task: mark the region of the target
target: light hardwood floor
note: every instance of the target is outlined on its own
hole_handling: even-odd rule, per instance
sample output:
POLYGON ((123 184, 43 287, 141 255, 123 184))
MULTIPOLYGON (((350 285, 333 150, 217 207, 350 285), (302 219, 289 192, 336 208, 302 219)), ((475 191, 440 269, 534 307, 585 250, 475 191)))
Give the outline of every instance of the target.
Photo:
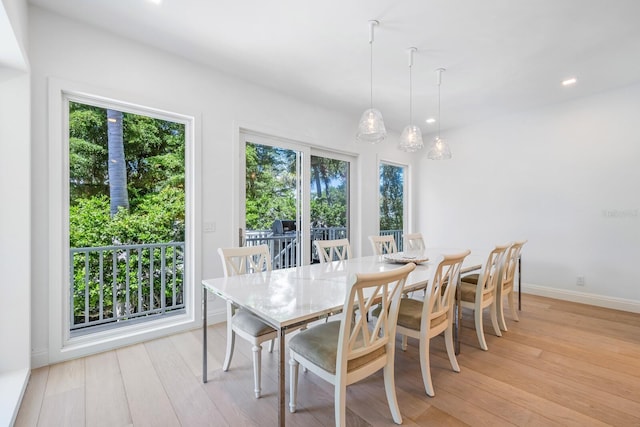
MULTIPOLYGON (((417 341, 410 339, 408 351, 396 353, 396 382, 399 405, 406 426, 507 426, 640 426, 640 315, 527 295, 523 295, 523 309, 518 323, 507 317, 508 331, 500 338, 494 335, 487 315, 485 319, 488 352, 479 348, 473 327, 472 311, 464 311, 461 354, 457 357, 462 371, 454 374, 450 369, 442 339, 432 339, 432 373, 436 397, 426 397, 420 376, 417 341)), ((251 351, 245 341, 238 338, 230 372, 222 372, 226 334, 224 324, 209 327, 209 383, 201 383, 201 330, 196 330, 84 358, 33 370, 17 421, 16 426, 174 426, 269 426, 277 424, 276 353, 263 352, 263 398, 253 398, 251 351)), ((381 373, 347 388, 347 425, 360 426, 379 426, 394 425, 386 402, 382 377, 381 373)), ((287 426, 328 426, 334 423, 333 390, 329 385, 309 372, 300 373, 298 413, 286 415, 287 426)))

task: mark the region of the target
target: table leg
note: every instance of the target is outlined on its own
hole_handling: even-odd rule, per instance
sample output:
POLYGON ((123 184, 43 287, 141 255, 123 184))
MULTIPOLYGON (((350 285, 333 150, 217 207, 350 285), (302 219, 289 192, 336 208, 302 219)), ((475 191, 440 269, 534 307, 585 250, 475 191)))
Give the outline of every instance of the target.
POLYGON ((203 374, 202 375, 203 383, 207 383, 207 290, 203 285, 202 290, 202 301, 203 313, 202 312, 203 321, 203 374))
POLYGON ((461 293, 460 280, 456 287, 456 296, 454 318, 454 332, 453 330, 454 338, 454 347, 456 355, 460 354, 460 336, 459 338, 461 319, 462 319, 461 298, 461 293))
POLYGON ((518 262, 518 310, 521 311, 521 290, 522 286, 521 281, 521 258, 519 255, 518 262))
POLYGON ((285 330, 281 328, 279 330, 279 335, 278 339, 279 343, 278 368, 278 376, 279 380, 278 391, 278 426, 285 427, 285 330))

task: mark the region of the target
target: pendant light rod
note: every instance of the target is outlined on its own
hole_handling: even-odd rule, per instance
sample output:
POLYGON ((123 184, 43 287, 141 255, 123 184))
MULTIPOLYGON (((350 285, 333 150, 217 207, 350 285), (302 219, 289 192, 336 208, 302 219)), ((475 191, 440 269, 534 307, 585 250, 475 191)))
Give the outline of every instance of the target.
POLYGON ((421 149, 424 145, 420 128, 414 125, 412 121, 412 77, 413 57, 418 48, 415 47, 407 47, 409 74, 409 124, 404 129, 400 137, 400 141, 398 147, 401 150, 407 152, 415 152, 421 149))
POLYGON ((408 62, 408 66, 411 67, 413 66, 413 55, 418 49, 415 47, 409 47, 407 49, 409 61, 408 62))
POLYGON ((442 72, 446 71, 446 69, 441 67, 435 70, 436 72, 436 81, 438 88, 438 140, 440 137, 440 133, 441 113, 441 86, 442 72))
POLYGON ((370 108, 373 109, 373 53, 374 31, 375 27, 380 24, 378 20, 369 20, 369 33, 370 55, 370 108))
POLYGON ((362 115, 358 124, 358 130, 356 134, 356 140, 360 142, 368 142, 374 144, 382 142, 385 138, 387 133, 382 115, 379 110, 373 108, 373 52, 374 30, 375 26, 379 25, 379 21, 375 20, 368 20, 370 53, 370 107, 362 115))
POLYGON ((408 54, 409 62, 408 60, 409 72, 409 95, 410 100, 409 111, 409 125, 412 125, 412 76, 413 58, 413 54, 417 51, 417 47, 409 47, 407 50, 408 54))
POLYGON ((379 25, 380 22, 377 20, 369 20, 369 43, 372 44, 374 40, 374 27, 378 25, 379 25))
POLYGON ((431 160, 446 160, 451 159, 451 152, 447 142, 442 140, 440 136, 441 126, 441 84, 442 72, 447 70, 444 68, 436 68, 436 81, 438 88, 438 134, 434 141, 432 142, 428 153, 427 154, 427 158, 431 160))

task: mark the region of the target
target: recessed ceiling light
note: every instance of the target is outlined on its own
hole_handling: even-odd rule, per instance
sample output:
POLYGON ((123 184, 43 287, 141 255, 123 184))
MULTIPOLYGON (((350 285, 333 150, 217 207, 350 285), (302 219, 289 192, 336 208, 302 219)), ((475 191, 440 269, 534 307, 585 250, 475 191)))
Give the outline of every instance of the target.
POLYGON ((160 5, 162 2, 162 0, 146 0, 149 2, 153 4, 160 5))
POLYGON ((427 124, 432 124, 436 122, 436 119, 434 118, 427 118, 426 121, 427 124))
POLYGON ((575 78, 569 78, 567 79, 562 81, 562 85, 565 86, 569 86, 574 85, 577 81, 577 79, 575 78))

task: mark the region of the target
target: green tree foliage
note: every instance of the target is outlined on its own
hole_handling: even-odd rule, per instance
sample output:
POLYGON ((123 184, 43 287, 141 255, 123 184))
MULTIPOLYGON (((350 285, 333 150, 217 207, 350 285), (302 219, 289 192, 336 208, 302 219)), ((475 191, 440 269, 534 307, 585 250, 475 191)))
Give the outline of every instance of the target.
POLYGON ((380 230, 403 230, 403 185, 404 179, 402 167, 382 163, 380 167, 380 230))
MULTIPOLYGON (((185 137, 183 124, 167 121, 130 113, 123 113, 123 139, 127 169, 127 187, 131 209, 135 209, 136 205, 142 201, 145 195, 157 192, 167 186, 184 189, 185 159, 184 141, 185 137)), ((69 131, 70 145, 70 204, 77 203, 81 198, 96 195, 109 195, 108 166, 107 117, 106 109, 70 101, 69 131)))
POLYGON ((296 151, 256 144, 246 144, 246 225, 248 229, 253 230, 270 229, 275 219, 296 219, 296 151))
POLYGON ((315 156, 311 156, 311 219, 314 226, 323 227, 347 227, 347 197, 348 171, 349 163, 345 161, 330 158, 315 156))
POLYGON ((184 254, 181 248, 185 238, 185 198, 184 193, 185 165, 185 130, 182 124, 129 113, 122 114, 122 130, 129 209, 122 209, 110 216, 110 204, 107 109, 74 102, 69 102, 69 156, 70 184, 69 239, 70 248, 90 248, 126 245, 180 242, 179 246, 171 246, 164 249, 115 249, 104 252, 102 261, 96 251, 73 255, 74 308, 76 319, 82 319, 85 315, 94 320, 98 314, 101 298, 105 317, 156 308, 168 301, 182 302, 182 287, 184 264, 184 254), (85 306, 85 292, 89 292, 90 300, 88 315, 85 306), (125 303, 125 291, 128 286, 132 300, 125 303), (160 293, 160 282, 166 283, 165 294, 160 293), (131 271, 125 271, 127 260, 131 271))
MULTIPOLYGON (((169 247, 164 254, 165 270, 161 271, 160 261, 162 257, 160 249, 154 249, 153 257, 156 263, 152 268, 150 261, 152 255, 149 249, 136 250, 116 252, 117 268, 117 276, 114 280, 113 258, 114 250, 105 251, 102 267, 97 252, 91 252, 88 256, 81 253, 73 256, 74 272, 74 312, 81 318, 85 310, 85 289, 88 282, 90 293, 89 297, 90 319, 99 315, 101 273, 103 286, 103 309, 108 317, 117 310, 113 305, 113 282, 117 282, 118 301, 122 302, 126 298, 124 286, 128 279, 131 295, 137 295, 139 287, 142 297, 142 306, 136 298, 131 298, 129 309, 133 312, 148 310, 151 306, 149 299, 153 299, 155 308, 161 305, 160 284, 164 273, 165 282, 173 284, 173 280, 180 291, 176 293, 170 285, 166 287, 164 298, 171 300, 175 292, 178 302, 182 302, 183 266, 183 253, 175 253, 178 258, 174 261, 174 249, 169 247), (150 278, 153 274, 156 285, 152 293, 150 287, 150 278), (173 278, 174 263, 179 274, 173 278), (88 274, 85 268, 87 262, 89 266, 88 274)), ((114 217, 110 216, 110 204, 108 198, 102 195, 82 199, 70 207, 70 240, 75 243, 75 247, 103 247, 121 243, 134 244, 156 243, 171 241, 182 242, 184 237, 184 192, 176 188, 166 187, 156 194, 148 195, 133 213, 122 208, 114 217)))
MULTIPOLYGON (((248 143, 245 150, 246 160, 246 225, 248 230, 259 230, 270 229, 275 219, 296 219, 296 190, 297 186, 296 161, 296 151, 257 144, 248 143)), ((311 220, 316 227, 345 227, 347 222, 347 184, 348 162, 311 155, 311 202, 311 220)))
POLYGON ((147 195, 144 200, 139 203, 136 210, 131 212, 121 209, 115 216, 111 217, 108 197, 103 195, 80 199, 76 204, 70 206, 70 225, 69 230, 71 247, 76 248, 110 246, 116 244, 134 244, 161 243, 173 241, 180 242, 184 240, 184 202, 184 192, 176 188, 168 187, 155 194, 147 195))
POLYGON ((88 106, 81 104, 70 102, 69 129, 70 199, 72 204, 82 198, 100 194, 108 194, 108 186, 107 165, 108 159, 106 122, 106 109, 88 106))

